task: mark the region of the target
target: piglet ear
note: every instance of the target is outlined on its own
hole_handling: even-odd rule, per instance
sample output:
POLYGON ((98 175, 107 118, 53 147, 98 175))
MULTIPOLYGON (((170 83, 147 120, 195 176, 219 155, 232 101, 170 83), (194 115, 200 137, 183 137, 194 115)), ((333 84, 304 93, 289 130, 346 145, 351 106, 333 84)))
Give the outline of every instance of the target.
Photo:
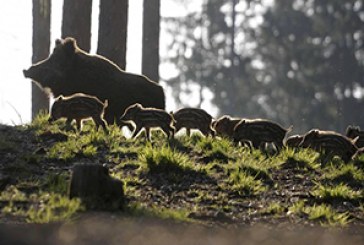
POLYGON ((317 136, 318 134, 319 136, 319 131, 320 130, 316 129, 313 131, 313 135, 317 136))
POLYGON ((76 47, 77 47, 77 43, 75 39, 71 37, 68 37, 64 39, 63 46, 64 50, 69 54, 71 54, 75 53, 76 47))

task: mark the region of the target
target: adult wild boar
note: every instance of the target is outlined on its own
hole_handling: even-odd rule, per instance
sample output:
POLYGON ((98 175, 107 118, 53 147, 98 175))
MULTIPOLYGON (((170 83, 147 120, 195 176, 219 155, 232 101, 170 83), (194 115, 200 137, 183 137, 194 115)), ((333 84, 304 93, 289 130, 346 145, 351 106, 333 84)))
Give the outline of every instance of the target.
POLYGON ((144 76, 128 73, 124 71, 111 61, 99 55, 91 55, 79 48, 74 38, 69 37, 63 40, 57 39, 53 52, 48 58, 33 65, 27 70, 23 71, 25 77, 32 79, 46 91, 50 91, 56 98, 61 95, 68 96, 77 93, 82 93, 98 97, 102 101, 108 100, 109 105, 106 109, 104 117, 106 121, 110 124, 115 121, 119 122, 119 118, 124 112, 126 108, 135 103, 139 103, 145 107, 152 107, 161 109, 165 109, 165 95, 162 87, 144 76))

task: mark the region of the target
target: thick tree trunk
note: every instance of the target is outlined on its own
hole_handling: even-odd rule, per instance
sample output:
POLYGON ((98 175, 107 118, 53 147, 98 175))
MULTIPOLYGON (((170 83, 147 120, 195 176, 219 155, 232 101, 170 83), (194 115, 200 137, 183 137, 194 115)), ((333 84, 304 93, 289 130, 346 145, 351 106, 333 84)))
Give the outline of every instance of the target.
MULTIPOLYGON (((33 0, 33 26, 32 49, 33 47, 32 63, 35 63, 48 57, 49 53, 50 45, 50 26, 51 4, 51 0, 33 0)), ((38 114, 40 110, 49 111, 49 99, 47 95, 36 85, 32 82, 32 120, 38 114)))
POLYGON ((100 0, 99 28, 98 35, 98 44, 97 53, 106 57, 116 63, 120 68, 125 69, 126 63, 126 50, 127 34, 128 12, 128 0, 100 0))
POLYGON ((69 37, 74 37, 77 41, 79 47, 88 52, 90 51, 91 41, 91 22, 92 4, 92 0, 64 0, 63 10, 62 27, 62 38, 69 37))
POLYGON ((160 0, 144 0, 143 7, 143 27, 142 50, 142 73, 147 76, 151 79, 157 82, 159 79, 159 45, 160 23, 160 0))

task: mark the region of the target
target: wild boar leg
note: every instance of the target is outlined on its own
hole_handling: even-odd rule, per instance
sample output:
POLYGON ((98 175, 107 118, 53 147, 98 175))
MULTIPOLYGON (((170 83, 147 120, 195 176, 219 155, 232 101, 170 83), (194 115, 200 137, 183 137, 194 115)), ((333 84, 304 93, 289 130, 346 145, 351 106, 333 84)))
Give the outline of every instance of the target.
POLYGON ((323 158, 322 162, 321 162, 324 167, 331 159, 332 159, 334 154, 332 153, 334 152, 326 153, 327 152, 323 153, 323 158))
POLYGON ((191 130, 188 128, 186 128, 186 133, 189 138, 191 135, 191 130))
POLYGON ((82 124, 82 120, 80 119, 76 119, 76 127, 78 131, 81 131, 82 124))
POLYGON ((147 141, 151 141, 151 136, 150 127, 145 127, 146 135, 146 139, 147 141))
POLYGON ((169 139, 171 136, 171 130, 170 126, 166 125, 162 125, 164 126, 161 126, 162 130, 167 136, 169 139))
POLYGON ((201 131, 201 133, 205 136, 207 137, 208 135, 209 137, 210 131, 208 128, 203 128, 199 130, 201 131))
POLYGON ((95 116, 94 118, 93 116, 93 120, 95 123, 98 130, 99 126, 103 126, 101 127, 105 130, 107 130, 106 124, 104 120, 99 116, 95 116))
POLYGON ((175 134, 177 134, 181 128, 177 123, 175 126, 175 131, 174 129, 175 134))
POLYGON ((71 126, 71 124, 73 120, 72 118, 67 118, 66 122, 66 126, 71 126))
POLYGON ((73 119, 74 118, 68 118, 66 121, 66 130, 71 130, 72 128, 72 124, 71 126, 73 119))
POLYGON ((175 132, 175 128, 173 126, 169 125, 169 129, 171 134, 171 138, 174 138, 175 132))
POLYGON ((284 145, 283 146, 283 142, 275 142, 274 145, 277 151, 277 154, 281 151, 284 145))
POLYGON ((258 149, 262 149, 262 145, 261 142, 257 141, 251 141, 253 148, 258 149))
POLYGON ((142 129, 143 128, 139 125, 136 125, 136 127, 132 135, 132 138, 136 138, 136 137, 142 129))
POLYGON ((341 157, 344 162, 346 163, 351 162, 349 161, 353 159, 353 156, 351 157, 347 155, 344 155, 341 157))
POLYGON ((216 132, 210 128, 209 129, 209 134, 213 139, 216 135, 216 132))

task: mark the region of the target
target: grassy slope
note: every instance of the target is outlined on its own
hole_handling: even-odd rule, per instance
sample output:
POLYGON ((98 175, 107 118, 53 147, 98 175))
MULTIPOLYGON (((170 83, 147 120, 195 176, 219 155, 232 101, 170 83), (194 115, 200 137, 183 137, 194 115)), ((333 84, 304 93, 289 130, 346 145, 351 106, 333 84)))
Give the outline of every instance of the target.
POLYGON ((171 218, 188 222, 208 224, 246 224, 261 223, 285 225, 289 224, 306 225, 310 224, 325 225, 364 225, 364 157, 345 165, 340 159, 334 158, 330 164, 322 167, 319 163, 319 155, 313 151, 286 149, 276 156, 267 156, 259 151, 251 152, 245 148, 234 146, 229 140, 204 138, 196 134, 189 138, 183 135, 169 141, 161 134, 154 131, 152 144, 141 139, 133 140, 126 139, 118 128, 111 126, 109 134, 95 130, 92 123, 86 124, 81 133, 64 130, 64 122, 60 121, 53 125, 47 124, 47 116, 41 115, 30 125, 17 127, 0 126, 0 205, 2 222, 19 222, 42 223, 70 220, 87 211, 79 200, 67 200, 67 186, 73 164, 77 162, 94 162, 106 165, 110 170, 111 175, 124 181, 126 194, 128 201, 124 213, 116 209, 112 212, 121 216, 149 216, 161 218, 171 218))

